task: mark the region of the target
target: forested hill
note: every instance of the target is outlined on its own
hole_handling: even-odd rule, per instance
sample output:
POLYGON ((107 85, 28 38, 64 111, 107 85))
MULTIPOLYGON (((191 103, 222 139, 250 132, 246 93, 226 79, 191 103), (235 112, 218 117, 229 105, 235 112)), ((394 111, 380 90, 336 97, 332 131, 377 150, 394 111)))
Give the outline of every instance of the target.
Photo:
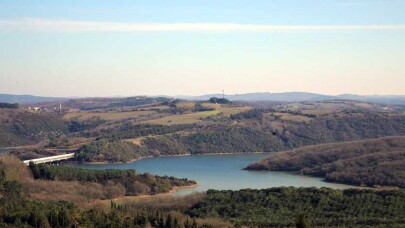
MULTIPOLYGON (((96 99, 74 100, 63 103, 63 110, 55 109, 53 102, 37 111, 30 110, 26 107, 0 109, 0 147, 20 146, 34 144, 38 144, 38 151, 52 149, 52 151, 68 148, 77 149, 76 160, 87 162, 128 162, 141 157, 166 155, 249 152, 270 152, 287 150, 309 145, 392 136, 405 136, 405 117, 400 108, 366 103, 341 101, 306 103, 280 104, 267 108, 255 108, 248 105, 237 104, 224 99, 212 98, 204 102, 173 100, 162 98, 137 97, 125 99, 96 99)), ((20 158, 29 159, 29 154, 20 154, 20 158)))
POLYGON ((203 200, 194 206, 190 213, 191 215, 199 217, 217 217, 225 219, 234 223, 239 227, 245 226, 248 227, 403 227, 405 223, 405 212, 404 208, 405 192, 401 190, 382 191, 350 189, 341 191, 324 188, 319 189, 315 188, 305 188, 281 187, 280 188, 262 189, 258 190, 252 189, 245 189, 237 191, 227 191, 209 190, 203 200))
POLYGON ((167 126, 151 125, 125 126, 94 133, 89 136, 104 138, 104 139, 82 147, 76 157, 78 161, 93 162, 105 161, 110 162, 125 162, 145 156, 151 156, 185 154, 227 153, 244 152, 271 152, 287 150, 304 146, 323 143, 338 142, 388 136, 405 135, 405 115, 389 115, 374 113, 343 113, 339 116, 331 115, 311 117, 296 115, 285 113, 286 118, 307 118, 301 122, 287 121, 280 119, 277 113, 258 111, 259 114, 254 114, 251 110, 226 118, 222 117, 221 122, 205 123, 190 125, 175 125, 167 126), (137 144, 133 144, 133 137, 139 140, 137 144))
POLYGON ((328 181, 357 185, 374 186, 395 186, 405 188, 405 136, 399 137, 388 137, 376 139, 326 144, 305 147, 282 153, 279 153, 248 166, 247 169, 252 170, 291 171, 295 171, 305 175, 323 177, 328 181))
POLYGON ((18 146, 25 145, 34 144, 50 138, 55 138, 63 134, 68 132, 67 124, 57 115, 53 113, 37 113, 19 109, 0 109, 0 147, 18 146))

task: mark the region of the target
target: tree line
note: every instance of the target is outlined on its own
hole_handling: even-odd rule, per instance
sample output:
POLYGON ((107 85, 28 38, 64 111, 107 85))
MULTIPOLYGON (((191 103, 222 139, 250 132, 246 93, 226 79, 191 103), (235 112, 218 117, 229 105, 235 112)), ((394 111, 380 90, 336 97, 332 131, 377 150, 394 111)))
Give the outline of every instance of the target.
POLYGON ((30 163, 29 168, 35 179, 67 181, 93 182, 101 184, 108 189, 106 198, 111 198, 119 196, 131 196, 145 194, 155 194, 169 192, 173 187, 180 186, 187 186, 195 184, 197 182, 184 178, 181 179, 167 176, 158 176, 146 173, 147 174, 136 174, 136 170, 124 170, 114 169, 98 170, 86 169, 69 166, 56 166, 44 164, 36 164, 30 163))
POLYGON ((395 186, 405 188, 405 136, 395 136, 383 138, 319 145, 305 147, 282 153, 276 154, 268 158, 249 165, 246 169, 257 170, 288 171, 294 171, 306 175, 323 177, 328 181, 357 185, 372 186, 395 186))
POLYGON ((189 215, 197 217, 208 217, 221 218, 232 222, 236 224, 251 227, 300 227, 304 224, 315 227, 356 227, 379 226, 388 226, 390 227, 401 226, 405 224, 405 191, 401 190, 393 191, 358 190, 354 189, 344 190, 336 190, 325 188, 305 188, 282 187, 259 190, 247 189, 237 191, 225 190, 221 191, 217 190, 209 190, 201 202, 197 203, 194 208, 190 210, 189 215))

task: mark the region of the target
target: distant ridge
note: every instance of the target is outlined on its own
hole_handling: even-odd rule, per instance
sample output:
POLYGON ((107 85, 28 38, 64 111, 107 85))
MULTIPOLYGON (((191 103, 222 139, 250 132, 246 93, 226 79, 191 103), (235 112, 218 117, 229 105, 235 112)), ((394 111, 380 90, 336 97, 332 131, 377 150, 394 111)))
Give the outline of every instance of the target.
MULTIPOLYGON (((252 93, 229 95, 225 94, 225 98, 235 101, 237 100, 242 101, 267 101, 290 102, 313 101, 343 100, 347 100, 362 101, 366 102, 386 104, 397 105, 405 105, 405 96, 395 96, 391 95, 383 96, 379 96, 375 95, 371 96, 363 96, 351 94, 344 94, 336 96, 325 95, 321 94, 304 92, 294 92, 276 93, 263 92, 259 93, 252 93)), ((212 97, 222 97, 222 94, 206 94, 208 95, 194 96, 176 96, 176 98, 190 100, 207 100, 212 97)))
MULTIPOLYGON (((225 94, 225 98, 234 101, 265 101, 288 102, 317 101, 346 100, 350 100, 384 104, 395 105, 405 105, 405 95, 374 95, 364 96, 352 94, 343 94, 335 96, 305 92, 288 92, 280 93, 260 92, 255 93, 235 94, 233 95, 225 94)), ((70 97, 47 97, 28 95, 22 95, 0 94, 0 102, 27 104, 41 103, 45 102, 62 101, 76 98, 70 97)), ((207 100, 213 97, 222 97, 224 94, 205 94, 207 95, 195 96, 159 96, 162 97, 170 97, 187 100, 207 100)), ((126 98, 122 96, 116 96, 116 98, 126 98)))
POLYGON ((13 103, 26 104, 30 104, 46 102, 59 101, 66 100, 69 98, 53 97, 46 97, 27 95, 18 95, 4 94, 0 94, 0 102, 13 103))

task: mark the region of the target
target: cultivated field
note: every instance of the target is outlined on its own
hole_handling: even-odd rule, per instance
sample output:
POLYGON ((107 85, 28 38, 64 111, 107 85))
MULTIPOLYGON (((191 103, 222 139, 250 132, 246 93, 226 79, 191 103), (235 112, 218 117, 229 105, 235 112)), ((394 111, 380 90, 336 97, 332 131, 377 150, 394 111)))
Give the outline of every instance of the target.
POLYGON ((157 119, 140 122, 142 123, 162 125, 166 125, 187 124, 191 124, 198 123, 204 120, 205 118, 216 115, 221 114, 229 117, 230 115, 249 110, 252 108, 250 107, 225 107, 217 106, 218 105, 214 106, 219 108, 214 110, 208 111, 197 112, 184 114, 174 115, 164 117, 157 119))
POLYGON ((99 118, 103 120, 111 121, 120 120, 139 117, 139 116, 143 116, 154 113, 153 111, 130 111, 128 112, 81 112, 75 113, 77 112, 67 113, 64 117, 64 119, 68 120, 69 119, 77 118, 81 121, 89 120, 90 119, 95 118, 99 118))

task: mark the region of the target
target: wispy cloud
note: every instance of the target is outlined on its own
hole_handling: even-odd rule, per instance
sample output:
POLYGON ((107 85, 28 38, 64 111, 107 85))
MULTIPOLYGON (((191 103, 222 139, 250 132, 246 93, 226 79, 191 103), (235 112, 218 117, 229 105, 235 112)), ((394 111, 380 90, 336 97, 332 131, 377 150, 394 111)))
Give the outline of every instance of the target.
POLYGON ((216 31, 234 32, 241 31, 318 31, 351 30, 405 30, 405 25, 320 25, 273 25, 251 24, 225 23, 128 23, 106 22, 86 21, 64 20, 55 20, 45 19, 32 18, 28 19, 0 20, 0 30, 36 31, 71 32, 163 32, 167 31, 171 32, 192 31, 199 31, 203 32, 216 31))

